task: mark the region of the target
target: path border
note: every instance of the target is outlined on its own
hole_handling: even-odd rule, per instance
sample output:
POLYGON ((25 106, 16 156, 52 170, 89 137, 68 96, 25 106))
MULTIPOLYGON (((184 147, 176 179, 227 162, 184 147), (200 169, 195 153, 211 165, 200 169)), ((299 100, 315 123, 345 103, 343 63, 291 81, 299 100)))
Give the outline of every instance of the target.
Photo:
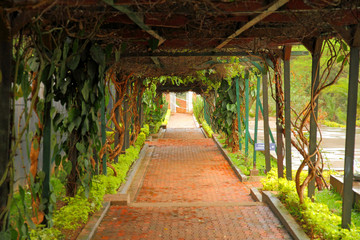
POLYGON ((236 175, 242 183, 243 182, 248 181, 248 176, 247 176, 241 172, 241 170, 236 166, 235 165, 231 160, 229 156, 227 155, 227 151, 223 148, 222 144, 218 141, 214 135, 213 136, 212 138, 213 140, 224 157, 228 162, 232 168, 236 175))
POLYGON ((91 216, 89 220, 76 239, 79 240, 91 240, 93 237, 98 227, 102 221, 108 211, 110 206, 110 202, 105 202, 104 201, 103 206, 100 210, 96 212, 91 216))
POLYGON ((262 194, 262 199, 264 203, 266 203, 281 222, 287 230, 292 237, 296 240, 310 240, 310 238, 309 238, 301 227, 290 214, 285 207, 280 201, 279 199, 274 196, 271 192, 267 191, 263 191, 262 194))

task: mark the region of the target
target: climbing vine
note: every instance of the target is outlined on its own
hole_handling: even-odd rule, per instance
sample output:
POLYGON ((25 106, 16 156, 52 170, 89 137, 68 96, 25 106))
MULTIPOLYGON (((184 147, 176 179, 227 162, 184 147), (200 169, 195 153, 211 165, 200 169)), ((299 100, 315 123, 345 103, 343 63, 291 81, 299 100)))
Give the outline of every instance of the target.
MULTIPOLYGON (((345 43, 341 40, 325 40, 322 46, 321 53, 323 56, 326 48, 326 60, 323 61, 319 73, 319 86, 315 89, 313 89, 314 93, 311 99, 299 113, 292 109, 291 108, 293 116, 291 120, 293 139, 291 139, 292 146, 294 146, 301 155, 303 159, 296 173, 295 179, 297 192, 301 203, 304 201, 304 192, 311 180, 315 179, 318 188, 321 189, 328 186, 322 175, 324 164, 324 160, 320 150, 320 145, 322 141, 322 137, 318 121, 314 117, 319 137, 316 143, 316 151, 312 154, 309 153, 309 141, 307 134, 309 131, 309 122, 310 116, 315 114, 314 111, 316 105, 316 101, 323 90, 336 83, 348 61, 349 54, 345 43), (310 169, 309 173, 305 179, 301 180, 300 175, 306 166, 310 169), (336 70, 335 75, 333 70, 336 63, 340 63, 340 68, 336 70), (316 160, 312 163, 311 158, 316 155, 316 160)), ((281 89, 281 72, 280 65, 276 65, 271 83, 273 83, 273 89, 278 87, 278 91, 272 90, 272 93, 274 100, 278 101, 279 107, 284 106, 284 100, 283 93, 281 89), (278 96, 275 93, 277 92, 278 96)), ((284 118, 283 111, 279 111, 281 115, 277 116, 282 124, 285 122, 284 118)), ((283 134, 285 134, 284 127, 283 128, 283 134)))

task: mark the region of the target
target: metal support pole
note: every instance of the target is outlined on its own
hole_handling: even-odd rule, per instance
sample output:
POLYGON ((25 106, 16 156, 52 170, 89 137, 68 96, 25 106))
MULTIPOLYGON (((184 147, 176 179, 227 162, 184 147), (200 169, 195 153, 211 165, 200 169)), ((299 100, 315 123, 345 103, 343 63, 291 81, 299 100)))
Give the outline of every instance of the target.
MULTIPOLYGON (((49 102, 45 102, 44 109, 44 118, 43 141, 43 164, 42 169, 45 174, 45 177, 43 183, 42 198, 46 200, 45 203, 45 214, 49 214, 50 208, 49 210, 50 194, 51 194, 50 187, 51 164, 51 118, 50 113, 52 102, 52 100, 47 101, 49 102)), ((49 83, 47 84, 46 85, 45 92, 46 90, 45 100, 50 93, 51 95, 52 90, 52 86, 53 82, 49 79, 48 78, 49 83)), ((48 219, 44 219, 45 223, 46 223, 48 219)))
MULTIPOLYGON (((281 101, 280 97, 282 89, 277 88, 276 86, 276 122, 277 150, 276 148, 277 156, 278 177, 281 178, 283 177, 283 172, 284 168, 283 164, 284 154, 283 130, 283 128, 282 123, 280 118, 282 109, 283 107, 280 103, 282 102, 281 101)), ((279 61, 277 60, 275 64, 274 62, 275 68, 275 81, 278 83, 280 77, 279 72, 276 71, 279 61)), ((282 86, 279 87, 282 88, 282 86)))
MULTIPOLYGON (((269 132, 270 138, 273 144, 274 142, 275 144, 275 140, 272 133, 271 129, 269 127, 269 132)), ((264 112, 263 107, 261 101, 259 103, 260 110, 262 114, 263 116, 264 114, 264 112)))
POLYGON ((291 148, 291 111, 290 104, 291 100, 290 93, 290 65, 291 45, 290 47, 286 46, 284 49, 284 91, 285 113, 285 134, 286 164, 286 178, 289 180, 293 179, 292 178, 292 169, 291 148))
POLYGON ((342 205, 342 228, 349 228, 351 221, 351 212, 353 204, 353 193, 352 189, 353 181, 353 174, 354 152, 355 143, 356 123, 357 103, 358 89, 359 67, 359 47, 350 47, 350 60, 349 75, 348 96, 347 115, 346 134, 345 153, 344 176, 343 202, 342 205))
POLYGON ((248 156, 248 147, 249 129, 249 73, 250 72, 246 71, 245 76, 245 116, 245 126, 246 130, 245 135, 245 153, 246 159, 248 156))
MULTIPOLYGON (((120 142, 120 134, 116 129, 115 127, 114 145, 117 146, 120 142)), ((121 106, 118 106, 115 110, 115 118, 118 123, 120 122, 120 119, 119 108, 121 108, 121 106)), ((120 99, 120 97, 118 92, 115 88, 116 93, 115 94, 115 101, 114 105, 116 105, 116 104, 120 99)), ((114 162, 117 163, 118 161, 118 157, 117 155, 114 159, 114 162)))
POLYGON ((139 79, 138 86, 138 91, 137 102, 137 106, 138 118, 139 126, 142 127, 142 117, 141 113, 142 101, 141 88, 142 84, 140 80, 139 79))
MULTIPOLYGON (((312 111, 310 115, 310 122, 309 151, 310 156, 315 153, 317 148, 317 129, 318 107, 318 98, 314 99, 314 95, 319 85, 320 61, 321 48, 322 44, 322 39, 319 38, 314 41, 314 50, 312 54, 312 70, 311 87, 311 91, 312 111)), ((314 196, 315 190, 315 178, 309 182, 308 189, 308 197, 311 198, 314 196)), ((316 161, 316 154, 310 158, 311 163, 316 161)))
MULTIPOLYGON (((269 134, 269 129, 270 131, 269 124, 268 104, 268 78, 267 73, 263 73, 262 77, 263 93, 263 112, 262 110, 264 125, 264 138, 265 152, 265 156, 266 172, 269 172, 271 169, 270 153, 269 134)), ((260 103, 260 110, 261 108, 261 101, 260 103)))
POLYGON ((257 143, 258 124, 258 114, 259 110, 260 94, 260 87, 261 89, 260 82, 260 76, 257 76, 257 86, 256 103, 256 108, 255 121, 254 138, 254 144, 253 161, 253 169, 256 169, 256 158, 255 143, 257 143))
POLYGON ((241 78, 237 77, 234 79, 236 83, 236 90, 237 106, 237 110, 238 128, 239 145, 239 149, 241 152, 242 148, 241 140, 242 136, 241 121, 240 103, 240 99, 239 84, 240 79, 241 78))
POLYGON ((127 88, 126 91, 127 95, 125 96, 124 107, 124 117, 123 115, 125 131, 124 134, 124 143, 122 147, 122 151, 124 152, 125 150, 129 148, 130 142, 129 125, 129 110, 128 112, 129 104, 129 84, 125 87, 127 88))
POLYGON ((1 111, 0 121, 0 180, 5 174, 7 175, 4 182, 0 186, 0 231, 6 230, 8 221, 7 216, 2 214, 7 205, 10 192, 10 173, 5 171, 9 170, 10 165, 11 133, 11 118, 12 114, 11 107, 12 98, 11 91, 11 85, 12 81, 11 74, 11 65, 12 59, 11 55, 12 49, 12 40, 10 36, 10 29, 7 28, 8 24, 6 23, 5 16, 0 11, 0 71, 1 75, 0 86, 0 113, 1 111), (5 226, 5 229, 2 227, 5 226))
MULTIPOLYGON (((100 112, 101 116, 101 134, 102 143, 103 147, 106 141, 106 125, 105 106, 105 88, 104 77, 101 77, 100 82, 102 87, 101 89, 102 93, 101 108, 100 112)), ((103 167, 103 175, 107 175, 107 157, 105 153, 102 160, 103 167)))

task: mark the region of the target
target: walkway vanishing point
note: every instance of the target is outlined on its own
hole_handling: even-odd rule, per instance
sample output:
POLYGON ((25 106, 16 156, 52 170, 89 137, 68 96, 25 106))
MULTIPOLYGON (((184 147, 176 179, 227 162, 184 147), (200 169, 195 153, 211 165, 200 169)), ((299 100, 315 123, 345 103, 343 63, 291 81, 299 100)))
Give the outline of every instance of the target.
POLYGON ((154 148, 140 187, 132 202, 127 206, 111 206, 107 214, 98 228, 94 239, 165 239, 184 240, 237 239, 292 239, 267 205, 253 201, 249 195, 251 183, 241 183, 215 144, 212 139, 205 139, 200 129, 195 128, 191 114, 173 114, 163 138, 148 143, 154 148))

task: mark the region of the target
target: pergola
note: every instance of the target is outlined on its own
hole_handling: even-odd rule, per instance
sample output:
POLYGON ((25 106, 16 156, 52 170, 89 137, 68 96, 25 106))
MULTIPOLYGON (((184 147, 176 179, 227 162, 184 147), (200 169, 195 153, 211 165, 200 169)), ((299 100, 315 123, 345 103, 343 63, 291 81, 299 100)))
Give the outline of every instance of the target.
MULTIPOLYGON (((189 76, 202 69, 212 68, 211 60, 217 57, 227 57, 234 56, 242 58, 249 62, 259 62, 261 66, 270 54, 284 61, 285 107, 285 136, 286 150, 290 148, 290 67, 291 45, 302 44, 312 53, 312 85, 316 86, 318 79, 320 53, 323 39, 335 37, 341 37, 350 47, 350 64, 346 139, 343 214, 343 227, 348 227, 353 200, 352 190, 356 110, 357 101, 360 35, 360 2, 348 0, 254 0, 235 1, 225 0, 186 0, 182 1, 150 0, 63 0, 53 1, 45 0, 6 0, 0 2, 0 109, 2 116, 0 120, 0 177, 2 177, 9 160, 10 139, 11 105, 13 98, 11 94, 12 78, 12 41, 21 30, 23 34, 28 34, 30 30, 26 27, 30 22, 41 21, 50 32, 52 28, 61 28, 71 37, 90 36, 101 45, 115 44, 118 65, 124 75, 134 73, 141 77, 156 77, 166 75, 189 76)), ((314 152, 316 145, 316 123, 312 114, 310 128, 310 152, 314 152)), ((267 102, 267 94, 264 94, 265 148, 269 154, 267 102)), ((5 182, 0 187, 0 203, 2 208, 6 203, 6 197, 9 190, 5 182)), ((278 159, 283 159, 282 133, 278 135, 278 159)), ((289 149, 286 153, 287 166, 291 166, 291 153, 289 149)), ((161 91, 176 90, 176 86, 163 86, 161 91)), ((263 73, 263 85, 266 90, 267 78, 263 73)), ((283 131, 278 127, 278 134, 283 131)), ((291 172, 291 168, 286 169, 291 172)))

